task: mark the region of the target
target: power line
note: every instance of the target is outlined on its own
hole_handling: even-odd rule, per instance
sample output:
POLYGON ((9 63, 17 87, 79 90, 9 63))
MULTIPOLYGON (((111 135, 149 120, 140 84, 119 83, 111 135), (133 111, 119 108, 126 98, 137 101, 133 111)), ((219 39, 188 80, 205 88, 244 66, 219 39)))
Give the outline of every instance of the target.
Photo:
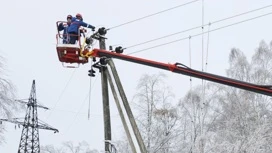
MULTIPOLYGON (((66 109, 63 109, 55 108, 55 111, 64 112, 74 114, 82 115, 86 115, 89 113, 80 112, 66 109)), ((103 116, 103 114, 89 114, 94 117, 98 117, 103 116)), ((24 119, 23 117, 22 119, 24 119)))
POLYGON ((63 95, 68 86, 72 79, 75 73, 76 69, 75 68, 71 75, 65 86, 60 95, 58 98, 58 99, 52 108, 52 110, 48 116, 47 115, 47 120, 49 118, 56 107, 63 95))
POLYGON ((129 53, 128 55, 144 51, 159 47, 163 46, 177 42, 188 39, 189 38, 200 36, 200 35, 205 34, 211 32, 209 33, 216 31, 229 27, 240 24, 246 22, 256 19, 267 16, 272 14, 272 12, 271 12, 269 13, 268 13, 258 16, 244 20, 237 22, 235 22, 235 23, 224 26, 208 31, 204 32, 205 33, 200 33, 187 37, 186 37, 172 41, 165 43, 154 46, 147 48, 143 49, 133 52, 129 53))
MULTIPOLYGON (((63 109, 55 108, 54 111, 57 112, 55 111, 62 112, 73 114, 84 115, 84 116, 88 114, 89 113, 80 112, 67 109, 63 109)), ((95 117, 99 117, 104 115, 102 114, 91 114, 90 112, 90 116, 95 117)), ((111 115, 114 117, 118 117, 118 114, 113 114, 115 115, 111 115)), ((25 119, 23 118, 15 118, 18 119, 25 119)), ((50 109, 51 109, 50 107, 49 110, 47 111, 52 111, 50 109)))
POLYGON ((214 21, 206 24, 197 26, 187 29, 177 32, 167 35, 153 39, 139 43, 123 48, 125 49, 132 48, 137 46, 145 44, 156 41, 162 39, 173 36, 179 34, 194 30, 207 26, 209 26, 209 25, 218 23, 234 18, 245 15, 251 13, 262 10, 267 8, 272 7, 272 5, 268 5, 266 6, 252 10, 238 14, 228 17, 214 21))
MULTIPOLYGON (((90 105, 91 99, 91 95, 92 85, 91 87, 92 83, 91 81, 93 80, 91 78, 93 77, 90 77, 90 83, 89 92, 89 96, 88 109, 88 121, 90 117, 90 105)), ((92 65, 92 62, 91 63, 92 65)))
POLYGON ((233 18, 237 17, 251 13, 261 10, 268 8, 272 6, 272 4, 259 8, 252 10, 242 13, 229 17, 219 20, 212 22, 212 24, 213 24, 227 20, 233 18))
POLYGON ((143 19, 157 15, 171 10, 187 5, 191 4, 195 2, 199 1, 201 0, 193 0, 195 1, 191 1, 174 7, 170 8, 169 8, 165 10, 160 11, 146 16, 133 20, 117 25, 107 29, 108 30, 109 30, 119 27, 135 22, 143 19))
POLYGON ((208 61, 208 57, 209 53, 208 55, 209 51, 209 47, 210 39, 210 35, 209 30, 210 32, 210 25, 208 28, 207 44, 206 53, 206 60, 205 67, 206 65, 205 70, 207 73, 208 61))
MULTIPOLYGON (((204 25, 203 27, 204 23, 204 0, 202 0, 202 65, 201 63, 202 67, 202 73, 204 70, 204 25)), ((204 79, 202 79, 202 100, 201 100, 202 102, 200 106, 201 107, 200 111, 201 115, 202 118, 204 116, 203 111, 203 103, 205 103, 205 92, 204 94, 205 88, 204 83, 204 79)), ((201 120, 200 127, 200 134, 203 134, 203 120, 201 120)))
MULTIPOLYGON (((202 72, 204 70, 203 66, 205 65, 203 65, 204 61, 204 34, 202 34, 202 68, 202 72)), ((204 32, 204 0, 202 0, 202 33, 204 32)), ((202 80, 202 85, 203 83, 203 78, 202 80)))
POLYGON ((68 131, 69 131, 69 130, 72 126, 76 120, 76 118, 77 118, 85 103, 90 95, 95 83, 96 83, 97 77, 96 77, 93 83, 92 84, 91 86, 90 84, 90 88, 89 92, 84 99, 85 100, 81 103, 80 107, 76 113, 76 114, 70 125, 68 127, 65 133, 68 131))
MULTIPOLYGON (((189 66, 191 69, 191 62, 192 64, 191 59, 191 36, 189 39, 189 66)), ((190 75, 190 102, 193 103, 192 92, 192 85, 193 87, 192 82, 192 78, 190 75)))
POLYGON ((198 26, 196 27, 195 27, 188 29, 178 32, 174 33, 161 37, 150 40, 140 43, 123 48, 125 49, 132 48, 137 46, 145 44, 159 40, 165 38, 175 35, 187 32, 193 30, 197 29, 202 27, 203 26, 198 26))

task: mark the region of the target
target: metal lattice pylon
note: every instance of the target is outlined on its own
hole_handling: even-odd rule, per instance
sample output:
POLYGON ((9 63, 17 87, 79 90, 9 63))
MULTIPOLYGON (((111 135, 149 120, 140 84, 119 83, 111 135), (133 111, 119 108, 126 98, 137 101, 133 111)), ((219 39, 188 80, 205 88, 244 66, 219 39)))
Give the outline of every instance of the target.
POLYGON ((36 93, 35 80, 33 80, 31 91, 28 103, 27 104, 27 110, 24 121, 23 128, 22 132, 19 146, 18 153, 40 153, 39 134, 38 125, 38 121, 37 106, 36 93))
POLYGON ((37 104, 36 93, 35 80, 33 80, 30 96, 27 103, 21 100, 15 100, 18 102, 25 104, 27 104, 27 110, 26 115, 24 119, 25 120, 21 122, 19 118, 5 119, 0 119, 0 123, 2 123, 2 121, 9 122, 23 126, 18 152, 19 153, 40 153, 39 134, 39 129, 50 130, 54 131, 54 133, 60 132, 58 130, 43 122, 38 120, 38 118, 37 107, 42 108, 48 110, 48 108, 44 106, 40 105, 37 104))

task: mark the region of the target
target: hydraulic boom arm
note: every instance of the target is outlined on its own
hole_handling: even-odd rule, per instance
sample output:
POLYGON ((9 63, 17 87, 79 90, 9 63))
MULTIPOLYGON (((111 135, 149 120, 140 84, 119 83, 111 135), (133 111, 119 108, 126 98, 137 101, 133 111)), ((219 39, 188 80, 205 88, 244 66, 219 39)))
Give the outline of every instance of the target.
POLYGON ((271 86, 261 85, 254 84, 237 80, 217 75, 209 73, 198 71, 190 68, 178 63, 172 64, 164 63, 150 60, 131 56, 118 53, 105 50, 98 49, 94 49, 91 53, 91 56, 96 57, 100 57, 114 58, 127 61, 136 63, 153 67, 171 71, 175 73, 179 73, 185 75, 194 77, 226 85, 246 90, 270 96, 272 96, 272 91, 271 86))

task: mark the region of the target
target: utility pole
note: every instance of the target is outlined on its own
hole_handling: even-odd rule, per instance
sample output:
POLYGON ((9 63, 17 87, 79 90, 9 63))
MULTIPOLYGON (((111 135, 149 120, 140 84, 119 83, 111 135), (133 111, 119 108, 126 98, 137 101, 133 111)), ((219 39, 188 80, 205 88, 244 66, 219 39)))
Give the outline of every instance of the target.
MULTIPOLYGON (((110 115, 108 93, 108 86, 107 81, 109 81, 113 96, 117 106, 127 137, 133 153, 137 152, 134 144, 128 127, 118 98, 116 91, 114 87, 113 82, 107 67, 108 63, 110 67, 121 98, 127 114, 129 120, 132 128, 140 149, 141 153, 147 153, 146 147, 143 141, 142 137, 138 128, 129 104, 123 88, 119 77, 116 69, 112 60, 112 59, 102 55, 103 56, 98 56, 100 57, 100 61, 92 65, 94 67, 99 69, 101 73, 102 89, 103 103, 104 117, 105 143, 105 151, 106 153, 110 152, 110 153, 115 149, 111 150, 111 148, 110 143, 107 143, 107 139, 110 142, 111 138, 110 119, 110 115)), ((107 39, 103 36, 106 34, 106 31, 99 29, 98 32, 94 33, 91 37, 95 39, 99 40, 100 49, 102 50, 106 50, 105 43, 105 39, 107 39)), ((114 52, 118 53, 122 53, 124 49, 120 46, 115 48, 114 52)), ((89 76, 94 77, 94 71, 91 67, 91 70, 89 70, 89 76)), ((93 57, 93 58, 95 62, 95 57, 93 57)), ((111 49, 109 50, 112 50, 112 46, 111 49)))
MULTIPOLYGON (((105 147, 105 153, 110 152, 110 145, 109 141, 111 141, 111 129, 110 110, 109 102, 108 85, 108 80, 106 70, 107 72, 107 67, 106 60, 105 58, 101 58, 100 61, 101 66, 100 69, 101 75, 102 93, 103 108, 104 120, 104 129, 105 147)), ((105 44, 106 37, 105 39, 106 29, 104 28, 99 28, 97 33, 95 35, 94 33, 94 38, 99 40, 99 45, 100 49, 106 50, 106 42, 105 44)))
POLYGON ((131 149, 133 153, 137 153, 136 149, 131 136, 129 130, 128 126, 126 122, 124 114, 122 110, 121 105, 119 101, 117 93, 114 86, 113 81, 110 74, 108 70, 106 70, 107 75, 111 90, 116 103, 117 108, 125 131, 130 145, 131 147, 131 149))
POLYGON ((109 58, 108 63, 112 71, 113 76, 115 80, 119 93, 122 100, 130 122, 135 136, 141 151, 141 153, 147 153, 146 147, 144 143, 140 132, 138 128, 134 117, 130 107, 125 93, 121 82, 117 72, 116 68, 111 58, 110 60, 109 58))
POLYGON ((37 107, 43 108, 44 109, 48 109, 47 107, 41 106, 37 104, 36 93, 35 80, 33 80, 30 96, 28 100, 28 102, 26 102, 19 100, 18 102, 27 104, 27 111, 24 120, 24 122, 19 120, 18 118, 10 119, 0 119, 0 122, 5 121, 17 124, 23 126, 18 152, 19 153, 40 153, 39 133, 38 129, 53 130, 55 134, 58 130, 44 123, 40 123, 38 119, 37 107))

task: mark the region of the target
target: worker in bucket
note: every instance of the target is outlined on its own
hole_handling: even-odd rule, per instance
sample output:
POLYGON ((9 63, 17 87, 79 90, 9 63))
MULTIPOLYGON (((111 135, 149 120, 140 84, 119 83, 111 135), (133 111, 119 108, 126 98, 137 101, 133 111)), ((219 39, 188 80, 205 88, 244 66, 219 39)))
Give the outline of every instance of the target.
POLYGON ((78 39, 80 35, 79 30, 80 26, 81 26, 92 29, 94 32, 95 28, 95 27, 90 24, 83 22, 83 18, 81 14, 78 13, 74 19, 73 17, 70 25, 68 28, 68 33, 70 37, 69 43, 70 42, 71 44, 75 44, 78 39))
POLYGON ((73 18, 72 15, 67 15, 67 23, 63 23, 63 22, 58 25, 58 31, 62 31, 63 29, 63 44, 67 44, 69 41, 68 31, 68 27, 69 27, 71 23, 73 18))

